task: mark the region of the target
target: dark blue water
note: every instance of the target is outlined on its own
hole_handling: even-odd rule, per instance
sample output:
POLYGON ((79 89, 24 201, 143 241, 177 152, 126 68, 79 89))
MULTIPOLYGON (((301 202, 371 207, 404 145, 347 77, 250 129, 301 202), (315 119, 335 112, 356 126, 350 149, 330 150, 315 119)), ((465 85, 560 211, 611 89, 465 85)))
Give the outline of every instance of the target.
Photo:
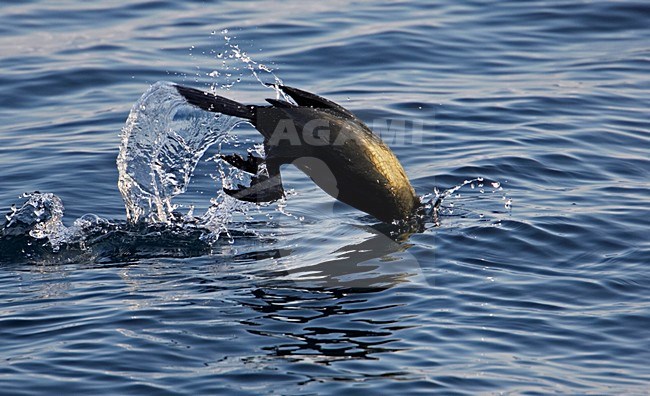
MULTIPOLYGON (((211 394, 237 392, 250 394, 487 393, 645 394, 650 380, 650 209, 650 6, 646 1, 546 2, 326 2, 318 5, 302 1, 190 2, 151 1, 123 2, 34 1, 2 4, 0 19, 0 208, 6 214, 31 199, 20 194, 37 191, 60 198, 65 211, 57 229, 0 238, 0 394, 211 394), (266 82, 280 77, 286 84, 316 92, 343 104, 380 133, 402 162, 419 195, 448 190, 476 178, 444 200, 438 221, 427 222, 421 232, 400 233, 327 196, 296 170, 284 169, 287 189, 293 189, 286 202, 232 214, 215 240, 196 228, 166 224, 129 226, 118 184, 116 160, 129 110, 152 83, 163 80, 204 88, 224 87, 223 94, 251 104, 274 94, 257 81, 249 66, 266 82)), ((218 194, 214 146, 205 154, 177 205, 203 213, 218 194)), ((242 141, 226 148, 235 150, 260 139, 250 127, 234 129, 242 141)))

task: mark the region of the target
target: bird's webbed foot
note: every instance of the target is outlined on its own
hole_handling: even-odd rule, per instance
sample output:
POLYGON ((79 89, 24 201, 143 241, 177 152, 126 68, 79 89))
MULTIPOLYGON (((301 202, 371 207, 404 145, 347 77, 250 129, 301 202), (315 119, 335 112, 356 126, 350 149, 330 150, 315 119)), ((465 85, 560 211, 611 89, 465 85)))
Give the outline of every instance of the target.
POLYGON ((226 155, 220 154, 219 157, 234 167, 251 174, 258 174, 259 166, 265 162, 263 158, 254 156, 249 152, 247 157, 245 160, 240 154, 230 154, 226 155))
POLYGON ((283 198, 284 192, 279 173, 276 175, 271 177, 264 175, 259 175, 252 178, 250 187, 246 187, 239 184, 237 189, 223 189, 224 192, 232 197, 243 201, 260 203, 261 202, 271 202, 283 198))

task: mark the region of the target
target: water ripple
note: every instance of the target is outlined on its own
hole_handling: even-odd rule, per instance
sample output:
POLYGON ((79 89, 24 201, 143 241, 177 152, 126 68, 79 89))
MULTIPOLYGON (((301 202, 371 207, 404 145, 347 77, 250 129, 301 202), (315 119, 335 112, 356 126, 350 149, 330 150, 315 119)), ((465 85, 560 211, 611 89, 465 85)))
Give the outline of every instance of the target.
MULTIPOLYGON (((0 318, 2 392, 13 395, 43 393, 189 394, 475 393, 647 393, 649 348, 647 198, 649 194, 648 49, 650 7, 644 1, 414 2, 229 2, 214 4, 142 0, 128 4, 31 1, 4 5, 0 20, 0 99, 0 208, 9 214, 30 199, 20 194, 37 191, 59 197, 66 213, 52 225, 69 232, 56 253, 49 239, 9 233, 0 237, 0 318), (415 233, 398 233, 321 193, 309 179, 287 169, 285 182, 293 193, 283 205, 255 209, 229 224, 230 238, 208 241, 203 228, 128 224, 117 186, 120 133, 133 103, 157 80, 201 87, 223 87, 224 95, 259 105, 268 94, 241 59, 242 52, 289 84, 322 94, 346 106, 380 133, 402 162, 418 193, 429 196, 475 179, 444 199, 438 220, 415 233)), ((180 209, 206 210, 219 189, 217 164, 210 160, 197 162, 184 195, 175 197, 180 209)), ((238 151, 259 141, 253 130, 242 125, 227 150, 238 151)), ((215 155, 215 147, 206 149, 205 160, 215 155)))

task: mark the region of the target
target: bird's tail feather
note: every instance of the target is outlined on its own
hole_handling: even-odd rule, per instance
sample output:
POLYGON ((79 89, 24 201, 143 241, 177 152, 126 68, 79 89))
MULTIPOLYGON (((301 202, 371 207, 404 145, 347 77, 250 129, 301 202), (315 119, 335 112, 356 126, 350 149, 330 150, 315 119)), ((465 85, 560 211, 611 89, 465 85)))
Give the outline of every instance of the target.
POLYGON ((209 111, 237 117, 249 120, 253 120, 256 115, 256 106, 244 105, 233 100, 206 92, 192 88, 179 85, 175 86, 180 95, 184 97, 189 103, 207 111, 209 111))

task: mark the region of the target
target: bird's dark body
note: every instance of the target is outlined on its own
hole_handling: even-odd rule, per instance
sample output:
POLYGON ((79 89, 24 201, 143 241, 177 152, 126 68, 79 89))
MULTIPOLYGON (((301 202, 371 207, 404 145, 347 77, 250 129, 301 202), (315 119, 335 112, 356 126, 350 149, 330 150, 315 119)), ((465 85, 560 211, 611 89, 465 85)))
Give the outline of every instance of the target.
MULTIPOLYGON (((279 167, 283 164, 293 164, 311 178, 317 185, 334 198, 386 222, 408 219, 414 213, 420 204, 403 168, 394 154, 365 124, 345 108, 320 96, 286 86, 278 87, 295 101, 297 106, 285 101, 267 99, 271 106, 255 106, 243 105, 229 99, 190 88, 177 86, 178 91, 190 103, 206 110, 248 119, 264 137, 268 177, 256 177, 250 187, 228 192, 237 198, 250 201, 269 201, 280 198, 283 193, 279 167)), ((255 158, 243 159, 232 156, 228 162, 253 174, 259 163, 255 158)))

